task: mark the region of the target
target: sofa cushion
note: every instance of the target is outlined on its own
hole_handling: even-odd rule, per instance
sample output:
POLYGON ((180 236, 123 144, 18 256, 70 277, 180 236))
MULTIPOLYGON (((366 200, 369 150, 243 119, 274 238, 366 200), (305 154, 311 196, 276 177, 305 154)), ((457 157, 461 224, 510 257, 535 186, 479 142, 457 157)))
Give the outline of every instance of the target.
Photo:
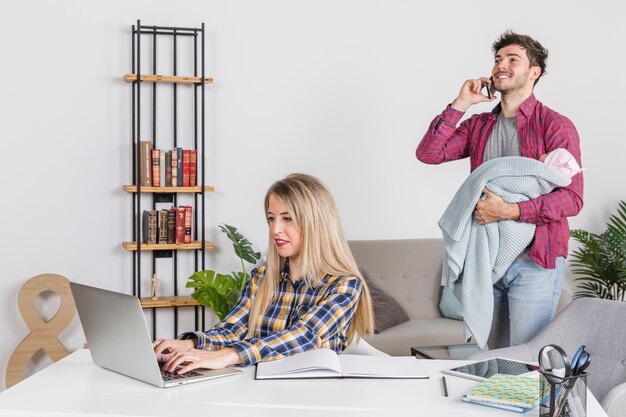
POLYGON ((374 316, 375 323, 374 332, 379 333, 393 326, 409 321, 409 317, 407 313, 397 300, 381 289, 369 279, 366 271, 361 270, 362 275, 369 288, 374 316))
POLYGON ((433 346, 433 341, 437 345, 447 345, 464 344, 464 330, 462 321, 440 318, 432 318, 430 319, 413 319, 388 329, 378 334, 369 335, 365 338, 367 342, 376 348, 385 352, 393 356, 403 356, 410 355, 410 347, 433 346))

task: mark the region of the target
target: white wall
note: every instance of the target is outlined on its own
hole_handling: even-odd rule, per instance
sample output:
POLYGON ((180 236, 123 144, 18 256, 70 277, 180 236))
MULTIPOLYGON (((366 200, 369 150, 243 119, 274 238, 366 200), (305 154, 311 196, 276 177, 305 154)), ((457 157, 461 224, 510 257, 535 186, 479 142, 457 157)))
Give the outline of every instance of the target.
MULTIPOLYGON (((0 216, 3 220, 0 292, 0 373, 3 377, 10 354, 28 332, 17 309, 18 290, 26 280, 45 271, 61 274, 73 280, 121 291, 130 292, 131 257, 119 244, 130 237, 130 198, 120 187, 130 182, 130 87, 119 78, 130 70, 130 27, 139 17, 144 24, 195 26, 205 21, 207 33, 207 71, 216 81, 208 90, 206 117, 209 135, 206 181, 218 189, 207 201, 208 237, 222 247, 209 257, 209 265, 225 271, 238 268, 232 249, 214 225, 223 221, 237 226, 261 250, 267 242, 261 201, 268 184, 294 170, 321 176, 335 194, 349 239, 440 237, 437 220, 469 169, 467 160, 440 166, 426 166, 414 159, 414 150, 431 119, 454 98, 463 80, 490 73, 492 58, 489 45, 501 32, 509 28, 536 36, 550 51, 548 73, 535 90, 540 101, 573 119, 581 137, 586 181, 585 208, 571 226, 599 232, 620 199, 626 199, 625 176, 626 131, 622 122, 625 91, 623 42, 626 32, 615 2, 528 1, 508 8, 495 1, 420 2, 395 0, 247 1, 101 1, 97 2, 32 0, 15 2, 3 10, 0 96, 3 155, 0 172, 3 194, 0 216)), ((61 337, 71 351, 83 344, 83 335, 76 319, 61 337)), ((49 318, 55 297, 45 297, 39 304, 49 318)), ((160 320, 159 334, 170 337, 169 320, 160 320)), ((181 329, 192 325, 189 316, 184 314, 181 329)), ((34 370, 48 363, 39 354, 34 370)), ((172 285, 163 280, 164 292, 172 285)))

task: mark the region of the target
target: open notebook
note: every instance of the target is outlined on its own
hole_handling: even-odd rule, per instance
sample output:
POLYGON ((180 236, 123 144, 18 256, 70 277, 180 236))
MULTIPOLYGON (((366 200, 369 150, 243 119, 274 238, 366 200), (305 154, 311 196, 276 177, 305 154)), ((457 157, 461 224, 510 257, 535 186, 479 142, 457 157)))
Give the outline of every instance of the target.
POLYGON ((417 359, 412 356, 401 357, 381 356, 349 355, 351 354, 339 355, 330 349, 323 348, 309 351, 273 361, 258 363, 255 379, 288 379, 311 378, 419 378, 424 379, 430 377, 417 359))

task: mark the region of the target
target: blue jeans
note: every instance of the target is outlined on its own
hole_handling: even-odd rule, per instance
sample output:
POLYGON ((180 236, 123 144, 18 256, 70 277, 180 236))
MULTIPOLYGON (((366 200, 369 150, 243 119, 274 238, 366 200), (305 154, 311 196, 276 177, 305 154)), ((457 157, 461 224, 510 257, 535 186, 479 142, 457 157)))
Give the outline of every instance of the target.
POLYGON ((525 251, 514 261, 505 274, 493 287, 494 297, 494 306, 492 326, 488 344, 491 349, 518 345, 528 342, 548 324, 554 316, 560 296, 564 274, 564 257, 556 257, 556 269, 547 269, 532 261, 525 251))

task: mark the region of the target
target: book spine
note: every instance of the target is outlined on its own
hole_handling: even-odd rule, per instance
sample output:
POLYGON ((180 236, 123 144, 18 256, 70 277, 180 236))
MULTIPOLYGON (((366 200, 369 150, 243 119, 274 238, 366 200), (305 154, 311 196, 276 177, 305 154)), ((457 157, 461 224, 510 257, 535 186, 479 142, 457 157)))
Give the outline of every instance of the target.
POLYGON ((184 243, 191 243, 192 241, 192 206, 184 206, 185 210, 185 224, 184 222, 185 228, 184 243))
POLYGON ((141 235, 143 244, 148 242, 148 227, 149 219, 148 212, 147 210, 143 210, 142 215, 142 231, 141 235))
POLYGON ((163 187, 166 185, 165 180, 165 169, 166 165, 165 160, 165 151, 160 151, 160 165, 159 169, 160 177, 160 186, 163 187))
POLYGON ((143 242, 147 244, 157 244, 157 215, 156 211, 149 210, 151 211, 143 211, 142 225, 143 233, 143 242))
POLYGON ((140 141, 140 186, 152 186, 152 165, 151 161, 152 149, 152 145, 150 141, 140 141))
POLYGON ((176 207, 176 233, 175 237, 176 243, 184 243, 185 235, 185 209, 182 205, 181 207, 176 207))
POLYGON ((154 187, 160 187, 160 150, 158 149, 152 149, 152 182, 154 187))
POLYGON ((178 156, 177 152, 175 149, 171 151, 172 165, 172 186, 174 187, 178 186, 178 156))
POLYGON ((171 151, 166 151, 165 154, 165 186, 170 187, 172 186, 172 155, 171 151))
POLYGON ((197 150, 191 150, 190 153, 190 165, 189 182, 191 187, 195 187, 197 183, 197 150))
POLYGON ((182 169, 182 176, 183 174, 182 185, 184 187, 189 187, 190 185, 190 150, 183 150, 182 153, 182 158, 183 162, 182 169))
POLYGON ((168 210, 159 210, 158 213, 158 244, 167 244, 168 219, 168 210))
POLYGON ((182 165, 183 149, 181 148, 176 148, 178 164, 177 169, 177 186, 182 186, 183 174, 182 169, 182 165))
POLYGON ((176 243, 176 209, 177 208, 173 207, 168 210, 167 225, 167 243, 172 244, 176 243))

